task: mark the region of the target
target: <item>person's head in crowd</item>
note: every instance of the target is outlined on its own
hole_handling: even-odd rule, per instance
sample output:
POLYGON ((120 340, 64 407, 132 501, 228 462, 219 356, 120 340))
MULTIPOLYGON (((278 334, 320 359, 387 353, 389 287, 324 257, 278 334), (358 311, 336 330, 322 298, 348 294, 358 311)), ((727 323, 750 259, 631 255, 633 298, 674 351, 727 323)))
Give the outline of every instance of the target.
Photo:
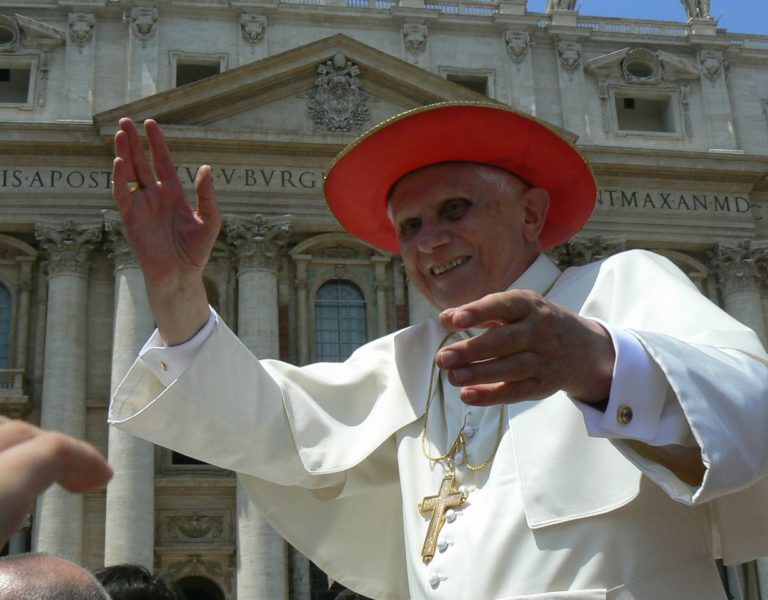
POLYGON ((162 577, 152 573, 146 568, 140 565, 128 564, 121 564, 102 568, 94 571, 94 575, 107 591, 111 600, 186 600, 182 591, 172 582, 162 577))
POLYGON ((58 557, 35 553, 5 556, 0 558, 0 600, 110 600, 109 596, 93 575, 89 571, 70 561, 58 557))

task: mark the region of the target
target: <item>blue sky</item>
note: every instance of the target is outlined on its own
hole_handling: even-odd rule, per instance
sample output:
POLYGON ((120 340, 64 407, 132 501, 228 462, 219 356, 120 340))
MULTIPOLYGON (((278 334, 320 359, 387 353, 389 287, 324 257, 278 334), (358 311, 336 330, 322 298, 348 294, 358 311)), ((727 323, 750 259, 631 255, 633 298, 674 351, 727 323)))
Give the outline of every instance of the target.
MULTIPOLYGON (((579 0, 579 13, 586 16, 601 16, 678 21, 682 22, 687 20, 681 0, 579 0)), ((768 0, 711 0, 711 13, 714 18, 720 18, 719 27, 727 29, 731 33, 744 33, 768 35, 768 0)), ((528 0, 528 10, 532 12, 545 12, 547 0, 528 0)))

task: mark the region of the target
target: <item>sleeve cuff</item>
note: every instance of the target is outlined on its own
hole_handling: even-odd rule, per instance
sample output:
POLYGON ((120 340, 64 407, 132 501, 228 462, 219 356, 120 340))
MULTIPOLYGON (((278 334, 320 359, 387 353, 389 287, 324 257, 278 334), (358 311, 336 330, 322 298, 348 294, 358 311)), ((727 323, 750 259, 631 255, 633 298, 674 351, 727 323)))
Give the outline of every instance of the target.
POLYGON ((592 436, 613 439, 634 439, 651 445, 660 446, 674 444, 687 446, 695 445, 689 426, 679 402, 670 389, 664 373, 651 358, 635 334, 631 331, 613 327, 599 321, 611 335, 616 355, 610 397, 604 413, 585 402, 574 401, 583 414, 588 433, 592 436))
POLYGON ((219 318, 216 312, 211 307, 208 321, 196 335, 186 342, 173 346, 167 346, 156 329, 140 351, 138 359, 145 367, 151 371, 164 386, 168 386, 181 376, 191 363, 212 332, 217 323, 219 318))

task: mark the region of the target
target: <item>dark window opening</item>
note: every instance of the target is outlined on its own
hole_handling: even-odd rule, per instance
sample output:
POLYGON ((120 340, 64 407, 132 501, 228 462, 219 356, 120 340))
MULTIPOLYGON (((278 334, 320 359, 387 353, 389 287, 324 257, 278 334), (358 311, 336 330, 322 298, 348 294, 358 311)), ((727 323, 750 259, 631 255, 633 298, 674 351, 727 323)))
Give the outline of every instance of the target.
POLYGON ((477 93, 488 96, 488 77, 477 75, 469 75, 447 74, 447 79, 477 93))
POLYGON ((221 68, 219 63, 208 63, 206 64, 184 63, 179 62, 176 67, 176 87, 178 87, 191 83, 219 74, 221 68))

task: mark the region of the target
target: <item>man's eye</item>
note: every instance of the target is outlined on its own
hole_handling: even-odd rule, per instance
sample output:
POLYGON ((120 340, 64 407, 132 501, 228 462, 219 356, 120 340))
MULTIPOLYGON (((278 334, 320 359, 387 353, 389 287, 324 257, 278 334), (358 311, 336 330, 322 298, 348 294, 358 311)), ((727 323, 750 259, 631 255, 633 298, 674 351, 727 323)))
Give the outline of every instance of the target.
POLYGON ((399 225, 399 237, 402 239, 408 239, 412 237, 419 231, 420 225, 420 221, 417 219, 410 219, 403 222, 399 225))
POLYGON ((469 208, 470 204, 469 200, 459 199, 448 201, 443 207, 443 216, 450 220, 456 220, 462 218, 466 213, 469 208))

